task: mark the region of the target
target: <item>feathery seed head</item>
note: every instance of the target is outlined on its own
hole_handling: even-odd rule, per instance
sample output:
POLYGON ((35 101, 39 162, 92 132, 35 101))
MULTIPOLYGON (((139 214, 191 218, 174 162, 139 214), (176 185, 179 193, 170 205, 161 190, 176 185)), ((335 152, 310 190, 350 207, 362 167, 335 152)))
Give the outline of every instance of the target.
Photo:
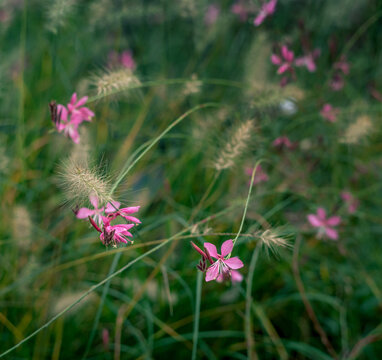
POLYGON ((263 232, 259 234, 260 239, 266 251, 272 253, 277 256, 280 248, 291 248, 292 246, 289 241, 289 234, 282 228, 277 228, 273 229, 268 229, 263 232))
POLYGON ((231 137, 228 141, 224 147, 220 152, 216 160, 214 165, 215 169, 219 171, 227 169, 232 167, 242 154, 248 147, 249 142, 251 138, 253 130, 255 128, 253 120, 248 120, 243 123, 233 132, 231 137))

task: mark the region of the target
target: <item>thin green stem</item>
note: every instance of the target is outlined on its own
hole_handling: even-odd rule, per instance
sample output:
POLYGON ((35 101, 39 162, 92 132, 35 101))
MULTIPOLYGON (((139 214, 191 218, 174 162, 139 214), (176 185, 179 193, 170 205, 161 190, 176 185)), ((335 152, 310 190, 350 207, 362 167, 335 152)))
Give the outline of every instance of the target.
POLYGON ((197 206, 195 208, 191 215, 189 222, 190 223, 191 223, 202 207, 207 198, 210 194, 213 187, 215 185, 218 178, 221 172, 219 171, 217 172, 216 172, 212 181, 209 185, 207 189, 201 199, 197 206))
MULTIPOLYGON (((86 349, 83 358, 85 360, 90 350, 92 343, 94 339, 95 335, 99 322, 103 308, 104 303, 110 287, 110 279, 105 285, 102 294, 100 303, 98 307, 96 315, 94 320, 92 329, 89 338, 86 349)), ((118 252, 120 253, 116 253, 113 259, 108 275, 109 276, 115 272, 117 266, 122 254, 122 252, 118 252)))
POLYGON ((257 358, 256 352, 254 350, 254 341, 252 333, 251 318, 252 293, 252 287, 254 275, 254 272, 258 258, 261 246, 261 242, 258 242, 252 256, 249 267, 247 282, 246 296, 245 319, 245 329, 247 349, 247 358, 252 359, 257 358))
POLYGON ((189 110, 182 115, 169 125, 161 134, 156 137, 136 159, 132 162, 128 168, 121 173, 113 185, 111 189, 111 194, 113 194, 115 190, 122 180, 147 152, 156 144, 173 128, 183 120, 191 114, 201 109, 209 107, 216 107, 220 104, 212 103, 206 103, 204 104, 198 105, 189 110))
MULTIPOLYGON (((252 172, 251 180, 250 181, 250 185, 248 193, 244 210, 241 222, 240 227, 233 241, 233 246, 232 251, 233 249, 234 247, 236 242, 240 235, 243 228, 244 222, 245 220, 251 194, 253 186, 254 178, 258 167, 263 160, 258 160, 252 172)), ((232 252, 231 250, 231 252, 228 256, 229 259, 230 257, 232 252)))
POLYGON ((202 287, 203 277, 203 273, 199 271, 198 271, 197 275, 196 296, 196 302, 194 318, 193 342, 192 356, 192 360, 196 360, 197 352, 197 347, 199 331, 200 310, 201 300, 202 287))

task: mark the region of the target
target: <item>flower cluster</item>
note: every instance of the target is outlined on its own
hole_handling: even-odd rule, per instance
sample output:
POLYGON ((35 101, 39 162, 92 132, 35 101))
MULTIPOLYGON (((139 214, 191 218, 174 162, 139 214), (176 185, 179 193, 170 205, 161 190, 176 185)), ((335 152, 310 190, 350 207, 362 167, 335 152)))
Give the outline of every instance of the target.
POLYGON ((51 105, 52 119, 56 127, 59 132, 64 132, 64 134, 72 139, 74 143, 78 144, 80 140, 78 129, 79 125, 84 121, 91 121, 94 114, 89 108, 82 106, 87 102, 88 98, 87 96, 83 97, 77 101, 77 95, 78 94, 74 93, 66 108, 64 105, 58 104, 57 107, 51 105))
POLYGON ((142 223, 139 219, 131 215, 139 210, 140 206, 121 208, 120 210, 120 203, 116 201, 107 203, 105 207, 98 207, 98 200, 96 196, 91 196, 90 201, 94 208, 93 209, 85 208, 80 208, 76 213, 76 217, 80 219, 88 218, 93 227, 100 233, 100 239, 106 247, 107 246, 111 245, 115 247, 120 243, 134 243, 130 238, 133 236, 129 231, 134 225, 142 223), (111 225, 111 222, 120 216, 131 223, 119 224, 111 225))
POLYGON ((208 282, 214 280, 218 282, 222 282, 229 279, 233 282, 240 282, 242 279, 242 275, 236 270, 242 268, 244 265, 238 257, 229 257, 233 248, 233 242, 231 239, 224 242, 221 247, 221 254, 218 253, 215 245, 207 242, 203 244, 205 252, 192 242, 191 243, 192 247, 203 257, 197 267, 201 272, 206 272, 205 280, 208 282), (207 268, 207 260, 211 264, 207 268), (216 258, 215 262, 212 258, 216 258))

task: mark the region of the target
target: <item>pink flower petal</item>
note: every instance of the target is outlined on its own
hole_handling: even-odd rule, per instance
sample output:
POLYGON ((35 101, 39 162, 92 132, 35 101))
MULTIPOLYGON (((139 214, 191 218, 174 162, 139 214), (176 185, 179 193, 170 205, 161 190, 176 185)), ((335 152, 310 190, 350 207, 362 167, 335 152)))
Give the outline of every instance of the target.
POLYGON ((311 225, 315 227, 319 227, 323 225, 322 220, 317 217, 317 216, 313 214, 309 214, 307 217, 308 220, 311 225))
POLYGON ((85 104, 87 102, 88 98, 89 97, 85 96, 83 97, 75 104, 75 108, 78 108, 85 104))
POLYGON ((233 246, 233 242, 231 239, 224 242, 221 247, 221 256, 225 257, 226 256, 231 253, 233 246))
POLYGON ((98 200, 97 196, 93 195, 92 194, 89 198, 91 203, 95 209, 98 209, 98 200))
POLYGON ((266 13, 264 11, 260 11, 260 13, 258 15, 254 20, 254 25, 257 26, 261 25, 263 21, 264 21, 266 17, 266 13))
POLYGON ((75 93, 74 92, 72 96, 69 104, 73 106, 74 106, 77 101, 77 94, 75 93))
POLYGON ((210 255, 211 256, 217 259, 218 257, 218 255, 216 247, 214 244, 206 242, 205 244, 204 242, 204 248, 207 249, 207 250, 210 255))
POLYGON ((91 216, 95 214, 95 211, 87 208, 80 208, 75 216, 80 219, 88 218, 88 216, 91 216))
POLYGON ((317 209, 317 214, 319 219, 324 220, 326 219, 326 212, 324 208, 321 207, 317 209))
POLYGON ((223 261, 230 269, 238 269, 243 267, 244 265, 242 261, 237 257, 233 257, 223 261))
POLYGON ((107 203, 105 211, 106 213, 110 213, 114 212, 118 210, 120 206, 120 203, 118 201, 114 201, 110 203, 107 203))
POLYGON ((205 281, 208 282, 216 279, 219 274, 219 264, 220 263, 216 262, 213 264, 207 269, 206 274, 205 281))
POLYGON ((122 208, 118 211, 122 214, 131 214, 139 211, 140 207, 141 206, 136 206, 134 207, 130 207, 122 208))
POLYGON ((242 281, 243 279, 243 275, 239 272, 235 270, 232 270, 231 273, 231 279, 232 283, 238 283, 242 281))
POLYGON ((127 216, 122 214, 120 215, 126 219, 126 220, 140 224, 141 222, 138 218, 131 216, 127 216))
POLYGON ((325 227, 325 232, 328 237, 329 238, 333 240, 337 240, 338 238, 338 232, 335 230, 331 228, 327 227, 326 229, 325 227))
POLYGON ((275 11, 276 6, 277 4, 277 0, 271 0, 266 4, 264 5, 264 9, 267 13, 268 15, 272 15, 275 11))
POLYGON ((326 225, 332 226, 336 226, 340 224, 341 222, 341 218, 338 216, 333 216, 329 218, 328 218, 326 223, 328 224, 326 225))
POLYGON ((279 68, 277 72, 277 74, 282 74, 287 71, 290 67, 291 66, 287 63, 283 63, 285 64, 282 64, 279 68))
POLYGON ((281 65, 282 61, 282 60, 278 55, 272 54, 271 57, 271 62, 275 65, 281 65))

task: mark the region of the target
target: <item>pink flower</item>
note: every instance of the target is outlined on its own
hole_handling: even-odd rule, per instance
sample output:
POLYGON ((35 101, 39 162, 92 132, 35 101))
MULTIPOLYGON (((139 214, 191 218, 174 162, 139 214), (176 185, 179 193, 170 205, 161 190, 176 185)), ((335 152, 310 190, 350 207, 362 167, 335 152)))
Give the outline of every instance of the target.
POLYGON ((134 70, 136 66, 135 62, 133 58, 132 53, 129 49, 128 51, 123 51, 120 58, 121 65, 129 69, 134 70))
POLYGON ((220 13, 220 9, 218 5, 215 4, 211 4, 207 9, 204 20, 205 24, 211 26, 209 25, 213 25, 217 20, 220 13))
POLYGON ((109 65, 110 67, 121 66, 131 70, 135 70, 136 66, 136 64, 134 60, 133 55, 131 50, 125 50, 120 55, 115 51, 110 52, 108 56, 109 60, 109 65))
POLYGON ((331 122, 335 122, 337 119, 337 117, 340 112, 341 111, 337 108, 332 107, 332 105, 327 103, 325 103, 320 112, 321 116, 331 122))
POLYGON ((341 71, 344 73, 342 74, 348 75, 350 71, 350 65, 347 61, 345 56, 341 56, 340 60, 339 61, 334 63, 333 66, 334 69, 337 70, 341 71))
POLYGON ((215 245, 211 243, 204 243, 204 247, 208 253, 211 257, 217 259, 206 271, 206 276, 205 280, 208 282, 214 280, 223 280, 231 276, 231 271, 238 269, 243 267, 244 265, 238 257, 226 258, 231 252, 233 247, 233 240, 227 240, 222 244, 221 249, 221 254, 217 254, 217 250, 215 245))
POLYGON ((236 1, 231 7, 231 12, 239 16, 240 21, 244 22, 247 20, 248 16, 248 10, 246 6, 240 1, 236 1))
POLYGON ((279 55, 273 54, 271 56, 271 62, 275 65, 279 66, 277 73, 282 74, 287 71, 292 71, 293 69, 293 65, 294 55, 293 51, 289 50, 287 46, 283 45, 281 48, 281 58, 279 55))
POLYGON ((315 72, 316 70, 316 68, 315 59, 319 57, 321 52, 320 49, 316 49, 306 55, 295 59, 295 65, 299 67, 302 66, 306 66, 307 70, 311 72, 315 72))
POLYGON ((259 13, 255 19, 254 20, 254 24, 255 26, 259 26, 265 19, 267 17, 271 15, 275 12, 276 4, 277 4, 277 0, 271 0, 268 2, 263 4, 259 13))
POLYGON ((341 90, 344 87, 345 81, 342 75, 337 73, 335 74, 334 74, 332 78, 330 84, 330 88, 331 86, 332 90, 337 91, 341 90))
POLYGON ((129 207, 119 209, 120 205, 120 203, 116 201, 112 202, 114 203, 108 203, 106 207, 105 212, 106 213, 109 220, 111 221, 117 217, 118 216, 120 216, 124 218, 129 221, 140 224, 142 222, 137 218, 129 215, 139 211, 140 207, 141 206, 129 207))
POLYGON ((333 216, 329 218, 326 218, 326 211, 322 208, 317 208, 317 214, 309 214, 307 217, 310 224, 314 227, 318 227, 318 238, 322 238, 325 234, 329 238, 333 240, 338 240, 338 232, 332 227, 338 226, 341 222, 341 218, 338 216, 333 216))
POLYGON ((80 219, 89 218, 87 217, 91 216, 95 222, 99 225, 103 224, 102 223, 102 218, 104 210, 104 207, 98 208, 98 198, 94 195, 89 196, 90 202, 93 205, 94 209, 85 208, 85 207, 79 209, 76 214, 76 217, 80 219))
POLYGON ((339 61, 334 63, 333 66, 335 72, 332 77, 331 81, 330 86, 334 91, 338 91, 342 89, 343 88, 345 83, 344 76, 344 75, 348 75, 350 71, 350 66, 348 62, 347 61, 345 56, 342 56, 339 61))
POLYGON ((348 208, 348 212, 351 214, 355 213, 357 211, 359 204, 359 200, 352 195, 349 191, 344 191, 341 193, 341 197, 347 205, 348 208))
POLYGON ((84 121, 91 121, 91 118, 94 117, 94 113, 88 108, 83 106, 87 102, 88 97, 86 96, 77 101, 77 96, 75 92, 71 98, 70 104, 69 102, 66 107, 61 104, 57 105, 57 112, 59 115, 59 120, 56 125, 58 132, 64 131, 65 135, 70 137, 74 143, 79 143, 80 139, 78 131, 78 126, 84 121))
POLYGON ((134 224, 124 224, 110 225, 110 220, 106 217, 102 217, 103 225, 102 229, 95 223, 93 219, 89 216, 88 218, 90 222, 97 231, 101 233, 100 235, 100 239, 105 246, 111 245, 116 247, 118 243, 127 243, 129 240, 132 244, 134 242, 127 237, 132 237, 132 234, 128 230, 135 226, 134 224))
POLYGON ((289 149, 293 149, 295 148, 295 144, 293 144, 287 136, 282 136, 275 139, 272 144, 275 147, 281 149, 285 148, 289 149))
MULTIPOLYGON (((269 180, 269 176, 265 173, 261 166, 262 165, 258 165, 254 178, 253 185, 255 185, 261 182, 266 182, 269 180)), ((252 174, 253 168, 246 167, 245 172, 248 176, 251 176, 252 174)), ((250 186, 250 181, 249 184, 250 186)))

